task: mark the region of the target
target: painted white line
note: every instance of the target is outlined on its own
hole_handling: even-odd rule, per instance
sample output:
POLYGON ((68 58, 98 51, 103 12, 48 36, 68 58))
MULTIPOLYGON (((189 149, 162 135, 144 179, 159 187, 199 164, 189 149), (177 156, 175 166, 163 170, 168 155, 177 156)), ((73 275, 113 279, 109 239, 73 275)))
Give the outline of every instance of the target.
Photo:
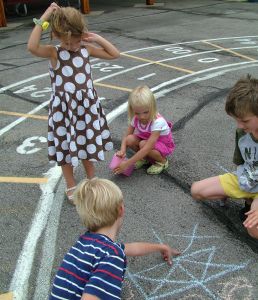
POLYGON ((18 259, 13 277, 10 286, 10 290, 14 292, 14 299, 19 300, 24 300, 29 299, 27 294, 28 290, 28 284, 35 253, 36 248, 38 240, 42 233, 46 225, 47 221, 52 205, 54 197, 54 193, 55 187, 60 179, 61 173, 61 167, 55 166, 50 169, 45 175, 49 180, 46 184, 41 184, 40 186, 42 193, 38 203, 37 208, 30 227, 30 230, 26 238, 21 252, 18 259))
MULTIPOLYGON (((22 122, 28 118, 26 117, 20 117, 20 118, 16 120, 8 125, 1 129, 0 130, 0 136, 1 136, 5 133, 7 132, 14 127, 22 122)), ((43 108, 48 105, 49 101, 50 100, 46 101, 29 112, 27 114, 31 115, 34 114, 43 108)))
POLYGON ((155 73, 150 73, 152 74, 148 74, 142 77, 136 78, 139 80, 143 80, 151 77, 157 74, 155 73))

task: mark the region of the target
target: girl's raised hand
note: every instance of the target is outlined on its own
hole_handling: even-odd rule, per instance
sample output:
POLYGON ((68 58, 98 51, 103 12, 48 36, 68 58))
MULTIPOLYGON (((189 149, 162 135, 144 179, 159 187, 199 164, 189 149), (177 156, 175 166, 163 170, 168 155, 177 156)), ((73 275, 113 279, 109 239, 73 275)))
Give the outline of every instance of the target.
POLYGON ((42 20, 48 21, 52 13, 56 10, 60 8, 57 4, 58 3, 52 2, 49 7, 48 7, 44 13, 41 17, 42 20))
POLYGON ((98 42, 98 41, 101 37, 97 34, 90 32, 85 32, 82 37, 82 40, 86 42, 91 43, 98 42))

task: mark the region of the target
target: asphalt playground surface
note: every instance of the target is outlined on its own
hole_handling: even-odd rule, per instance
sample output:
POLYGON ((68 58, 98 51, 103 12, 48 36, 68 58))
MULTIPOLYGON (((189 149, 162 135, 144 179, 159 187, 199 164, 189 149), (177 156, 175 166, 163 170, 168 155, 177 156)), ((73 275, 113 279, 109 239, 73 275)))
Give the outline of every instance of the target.
MULTIPOLYGON (((118 240, 125 242, 136 241, 163 242, 168 243, 182 252, 181 256, 174 258, 172 267, 168 267, 158 254, 139 258, 129 258, 122 299, 194 299, 257 300, 258 290, 257 284, 258 272, 258 242, 248 236, 239 219, 238 213, 244 201, 229 200, 225 203, 218 201, 201 203, 193 200, 190 194, 191 183, 203 178, 234 170, 233 160, 235 124, 224 112, 224 104, 228 91, 240 77, 249 73, 258 78, 258 3, 210 0, 184 0, 156 1, 155 6, 146 6, 144 1, 105 1, 97 0, 91 2, 91 12, 87 17, 90 30, 104 36, 115 44, 121 51, 121 57, 115 61, 91 60, 96 87, 109 122, 115 149, 119 149, 122 134, 127 125, 126 104, 129 92, 136 86, 143 83, 151 87, 158 100, 159 112, 174 123, 173 132, 177 148, 169 160, 169 169, 159 176, 148 176, 145 169, 135 171, 130 177, 114 176, 107 167, 114 152, 107 153, 105 162, 96 164, 96 175, 112 180, 119 185, 125 195, 126 218, 118 240)), ((41 10, 34 8, 27 17, 19 18, 12 16, 8 19, 8 27, 0 29, 0 146, 1 161, 0 182, 1 187, 0 206, 0 300, 40 300, 47 299, 54 275, 64 255, 84 230, 74 208, 65 200, 64 191, 65 187, 60 168, 49 164, 47 157, 47 118, 50 89, 47 60, 34 57, 26 50, 27 40, 33 26, 31 17, 40 17, 41 10)), ((81 165, 75 170, 78 183, 85 176, 81 165)), ((44 32, 43 41, 49 42, 49 34, 44 32)))

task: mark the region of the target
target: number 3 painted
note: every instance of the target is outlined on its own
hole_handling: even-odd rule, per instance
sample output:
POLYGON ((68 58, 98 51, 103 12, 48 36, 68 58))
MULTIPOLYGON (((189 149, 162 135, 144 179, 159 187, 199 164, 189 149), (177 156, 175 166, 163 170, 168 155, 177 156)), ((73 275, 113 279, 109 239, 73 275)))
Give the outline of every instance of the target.
POLYGON ((39 148, 34 147, 36 143, 31 141, 40 141, 38 142, 43 143, 47 142, 47 139, 45 137, 39 136, 35 136, 25 139, 24 141, 21 145, 17 147, 16 151, 20 154, 32 154, 37 152, 41 150, 41 148, 37 147, 39 148), (25 149, 28 148, 34 148, 30 150, 25 149))

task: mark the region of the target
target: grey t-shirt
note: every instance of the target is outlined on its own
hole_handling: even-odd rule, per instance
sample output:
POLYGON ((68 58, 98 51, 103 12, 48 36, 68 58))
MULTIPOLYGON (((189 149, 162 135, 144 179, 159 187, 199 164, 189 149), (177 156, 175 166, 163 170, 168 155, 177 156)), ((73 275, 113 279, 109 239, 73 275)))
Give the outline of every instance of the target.
POLYGON ((235 142, 236 142, 233 161, 237 166, 238 164, 237 171, 237 175, 240 189, 252 193, 258 193, 258 140, 255 139, 252 134, 246 133, 241 129, 236 129, 236 137, 235 142))

